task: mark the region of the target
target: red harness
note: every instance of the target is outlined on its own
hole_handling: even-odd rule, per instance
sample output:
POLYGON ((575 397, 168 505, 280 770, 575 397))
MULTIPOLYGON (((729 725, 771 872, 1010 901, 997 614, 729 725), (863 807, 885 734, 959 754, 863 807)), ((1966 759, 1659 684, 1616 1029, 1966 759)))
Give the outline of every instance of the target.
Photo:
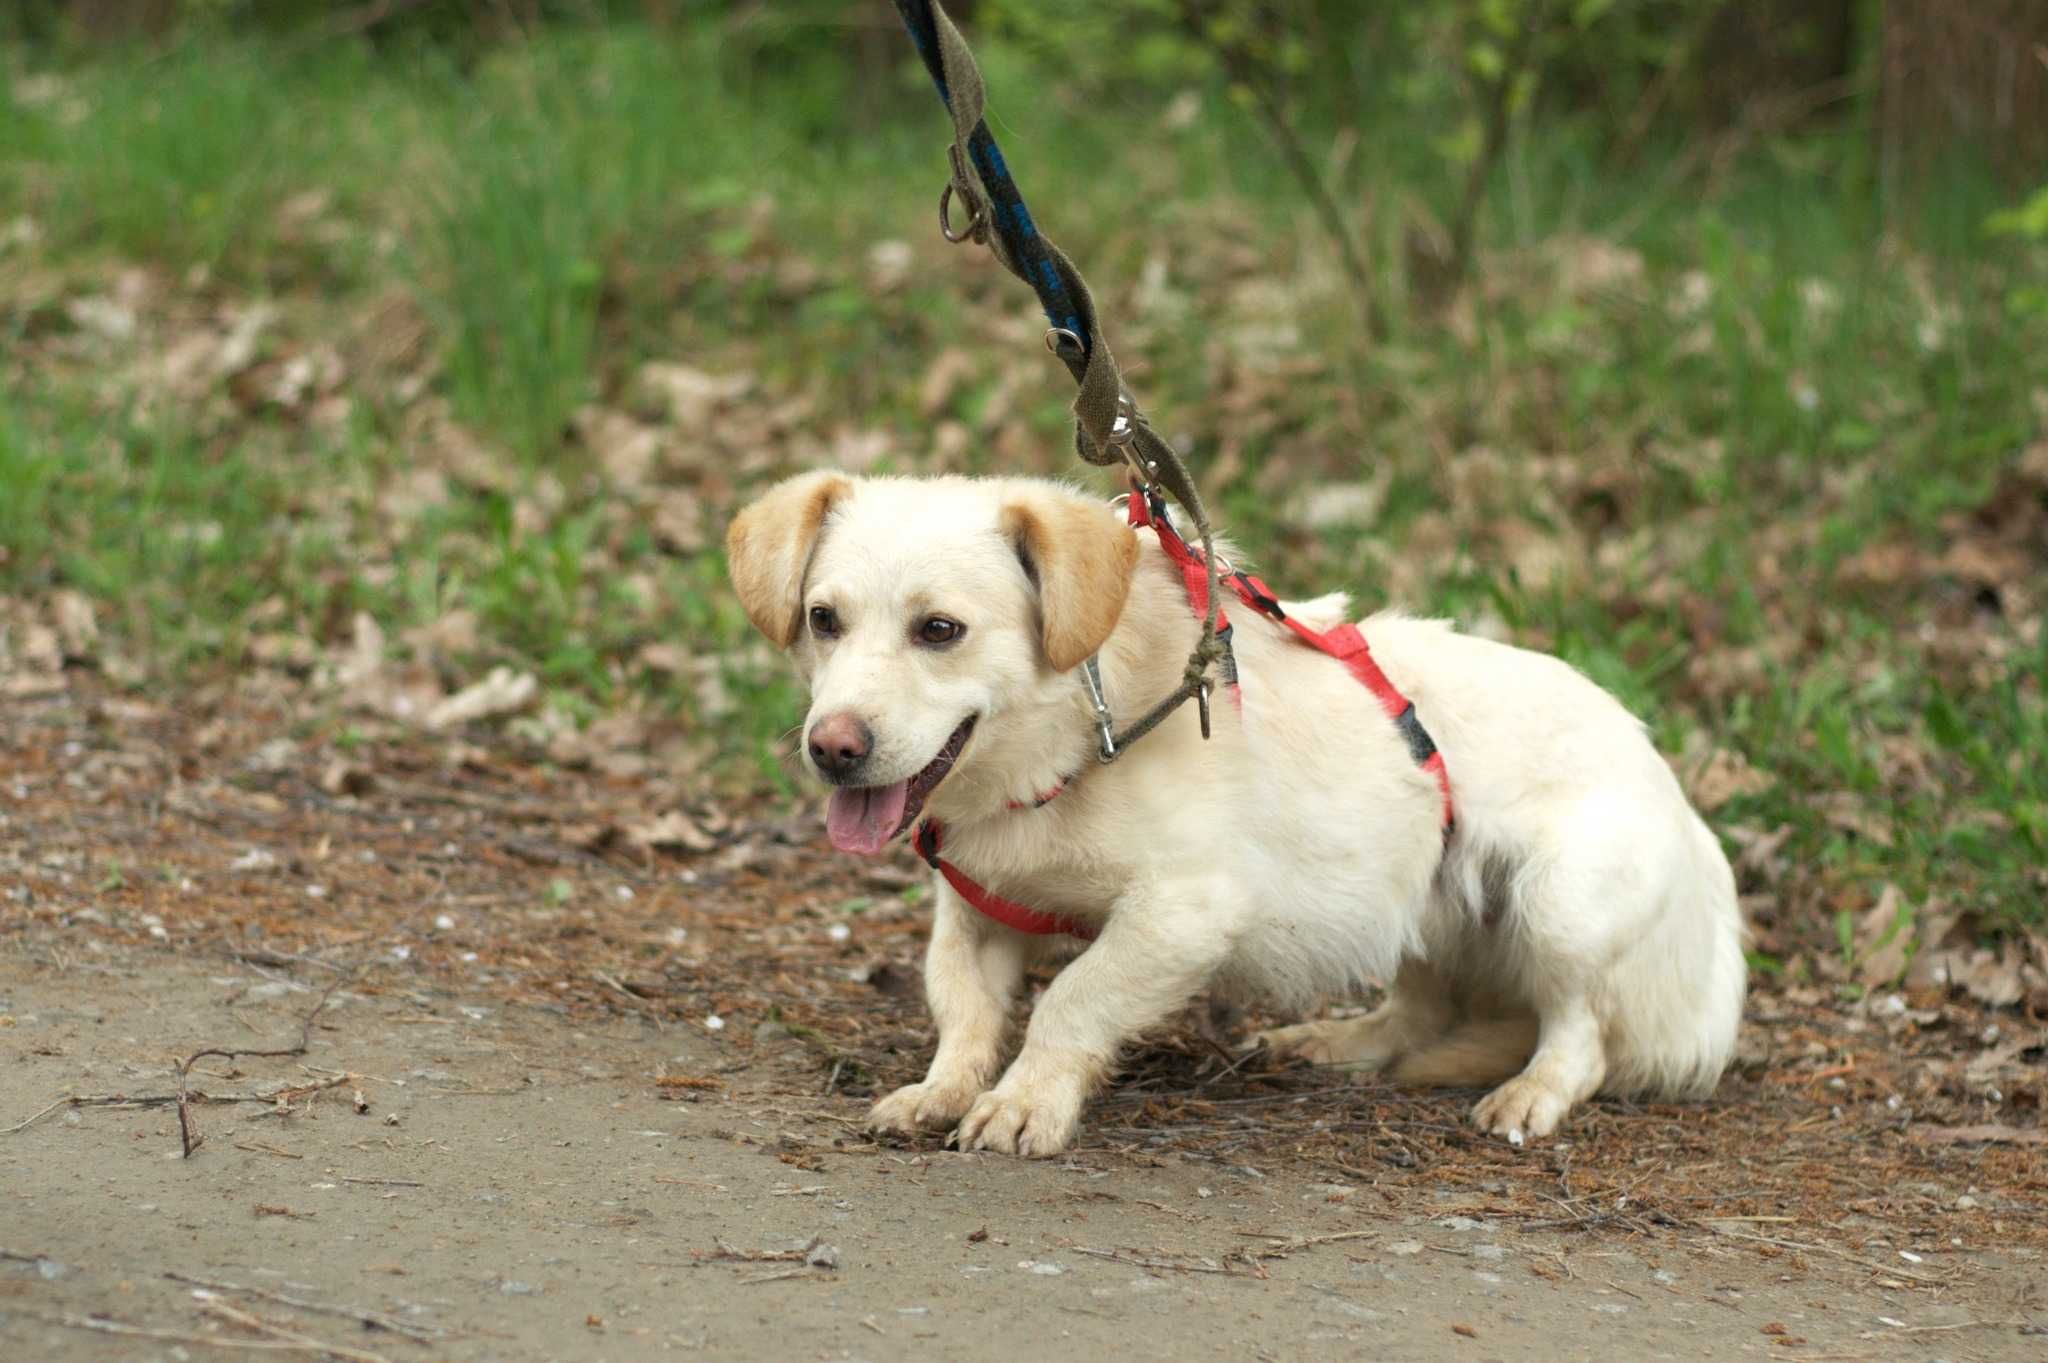
MULTIPOLYGON (((1264 582, 1246 573, 1232 571, 1217 578, 1247 607, 1288 628, 1301 641, 1342 663, 1372 694, 1402 734, 1414 762, 1434 777, 1441 793, 1442 835, 1448 840, 1454 828, 1454 809, 1445 761, 1408 700, 1378 666, 1362 633, 1350 622, 1320 632, 1287 615, 1264 582)), ((1021 905, 990 892, 940 856, 943 831, 937 819, 921 821, 913 839, 917 851, 967 903, 984 915, 1016 931, 1035 935, 1066 934, 1093 941, 1098 931, 1081 923, 1021 905)), ((1204 617, 1208 604, 1206 563, 1172 525, 1156 495, 1134 493, 1129 499, 1129 523, 1135 528, 1154 527, 1163 550, 1180 574, 1194 615, 1204 617)), ((1239 692, 1234 657, 1227 648, 1231 628, 1220 605, 1217 616, 1218 635, 1227 645, 1221 668, 1234 699, 1239 692)), ((1061 793, 1065 780, 1030 805, 1012 802, 1011 809, 1039 808, 1061 793)))

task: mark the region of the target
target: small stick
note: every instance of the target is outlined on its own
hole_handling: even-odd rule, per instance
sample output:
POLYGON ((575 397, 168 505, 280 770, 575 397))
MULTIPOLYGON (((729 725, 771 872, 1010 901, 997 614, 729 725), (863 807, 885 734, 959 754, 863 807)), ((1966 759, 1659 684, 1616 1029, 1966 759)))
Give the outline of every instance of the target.
POLYGON ((419 1326, 370 1309, 322 1303, 250 1286, 196 1277, 168 1270, 164 1275, 168 1280, 213 1291, 241 1293, 299 1309, 351 1319, 371 1327, 381 1329, 419 1341, 429 1341, 445 1336, 446 1330, 419 1326))
POLYGON ((339 1182, 352 1184, 417 1188, 426 1186, 423 1182, 394 1178, 340 1176, 339 1182))
POLYGON ((302 1349, 344 1360, 348 1363, 391 1363, 382 1355, 338 1345, 331 1345, 264 1320, 209 1294, 201 1302, 202 1311, 228 1322, 260 1333, 302 1349))
POLYGON ((1148 1269, 1184 1272, 1195 1272, 1231 1276, 1241 1276, 1227 1268, 1211 1263, 1180 1263, 1126 1254, 1119 1251, 1075 1246, 1073 1252, 1148 1269))
POLYGON ((795 1278, 804 1278, 815 1276, 808 1265, 747 1277, 740 1277, 735 1280, 742 1285, 752 1285, 795 1278))
POLYGON ((295 1160, 304 1159, 303 1155, 260 1142, 235 1142, 235 1148, 295 1160))
POLYGON ((1291 1251, 1316 1245, 1365 1238, 1381 1233, 1376 1230, 1358 1230, 1308 1237, 1294 1237, 1265 1232, 1237 1230, 1232 1233, 1241 1237, 1264 1239, 1275 1243, 1273 1248, 1291 1251))
POLYGON ((338 1349, 312 1341, 250 1340, 134 1326, 111 1320, 65 1313, 53 1315, 21 1310, 19 1316, 48 1324, 121 1336, 224 1349, 280 1353, 317 1353, 370 1363, 391 1363, 384 1356, 338 1349))
POLYGON ((1757 1242, 1799 1251, 1823 1253, 1889 1276, 1904 1278, 1930 1285, 1941 1285, 1942 1279, 1866 1259, 1821 1244, 1810 1244, 1761 1235, 1753 1235, 1716 1226, 1709 1226, 1715 1233, 1727 1237, 1757 1242))
POLYGON ((11 1126, 0 1130, 0 1135, 10 1135, 19 1133, 44 1117, 73 1101, 69 1098, 60 1098, 26 1119, 11 1126))
POLYGON ((304 1056, 309 1050, 311 1028, 336 991, 354 976, 337 977, 319 996, 311 1010, 303 1017, 299 1041, 293 1046, 279 1049, 249 1050, 214 1048, 201 1049, 184 1058, 177 1066, 178 1088, 176 1102, 181 1145, 181 1157, 188 1159, 205 1140, 190 1117, 188 1079, 191 1068, 199 1059, 212 1056, 233 1060, 240 1058, 275 1058, 304 1056))

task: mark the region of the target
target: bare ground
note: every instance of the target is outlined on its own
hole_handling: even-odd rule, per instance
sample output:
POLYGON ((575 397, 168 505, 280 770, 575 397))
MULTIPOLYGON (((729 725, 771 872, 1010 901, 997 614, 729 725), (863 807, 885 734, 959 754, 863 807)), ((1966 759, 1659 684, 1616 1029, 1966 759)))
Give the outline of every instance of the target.
POLYGON ((1758 987, 1740 1065, 1706 1106, 1592 1105, 1557 1142, 1511 1151, 1464 1128, 1471 1094, 1407 1094, 1238 1055, 1243 1020, 1199 1014, 1137 1053, 1065 1162, 1034 1163, 870 1140, 857 1125, 872 1094, 915 1077, 929 1044, 916 978, 922 924, 913 865, 851 866, 816 847, 811 819, 680 802, 656 783, 555 767, 516 743, 371 736, 242 694, 150 705, 81 685, 0 707, 0 1357, 36 1361, 229 1357, 258 1351, 356 1360, 729 1358, 1100 1357, 2039 1359, 2048 1349, 2048 1168, 2039 1021, 1934 990, 1845 1001, 1833 990, 1758 987))

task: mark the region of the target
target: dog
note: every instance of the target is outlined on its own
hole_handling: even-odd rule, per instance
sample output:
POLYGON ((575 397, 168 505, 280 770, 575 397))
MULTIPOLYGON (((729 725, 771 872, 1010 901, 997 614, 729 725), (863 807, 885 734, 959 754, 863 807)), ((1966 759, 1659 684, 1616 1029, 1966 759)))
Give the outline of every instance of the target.
MULTIPOLYGON (((1226 599, 1237 683, 1216 695, 1205 739, 1196 706, 1187 704, 1109 763, 1102 762, 1091 668, 1111 714, 1135 718, 1175 689, 1203 624, 1166 534, 1141 536, 1111 505, 1061 484, 1033 479, 863 478, 821 471, 780 482, 735 517, 726 536, 731 583, 751 622, 792 660, 810 692, 802 759, 831 790, 825 828, 836 849, 869 857, 909 835, 940 869, 924 978, 938 1045, 925 1078, 877 1101, 869 1124, 885 1132, 951 1131, 959 1147, 1049 1157, 1071 1146, 1086 1102, 1129 1042, 1210 990, 1295 1014, 1384 985, 1386 998, 1373 1012, 1262 1033, 1272 1052, 1430 1086, 1491 1087, 1470 1114, 1477 1127, 1517 1145, 1553 1134, 1573 1106, 1598 1093, 1674 1099, 1709 1095, 1731 1057, 1745 994, 1745 961, 1734 879, 1725 854, 1638 723, 1619 702, 1563 661, 1392 612, 1372 615, 1357 630, 1442 757, 1434 774, 1380 698, 1286 623, 1226 599), (1028 968, 1092 937, 1042 991, 1012 1063, 1002 1068, 1011 1008, 1028 968)), ((1341 593, 1273 610, 1312 631, 1342 627, 1349 602, 1341 593)))

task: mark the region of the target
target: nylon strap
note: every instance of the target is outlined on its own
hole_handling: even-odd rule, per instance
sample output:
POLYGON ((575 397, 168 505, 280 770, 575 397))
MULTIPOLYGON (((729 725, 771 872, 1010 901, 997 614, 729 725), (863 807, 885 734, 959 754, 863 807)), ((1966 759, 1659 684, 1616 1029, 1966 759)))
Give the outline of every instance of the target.
POLYGON ((1127 389, 1100 325, 1092 293, 1072 261, 1036 227, 984 117, 986 89, 971 51, 939 0, 895 0, 896 9, 954 122, 952 195, 958 195, 970 216, 969 236, 986 243, 1001 263, 1034 290, 1055 336, 1066 333, 1054 350, 1075 379, 1076 454, 1086 462, 1107 468, 1128 461, 1142 484, 1162 487, 1187 511, 1203 546, 1210 610, 1205 614, 1203 635, 1191 655, 1180 686, 1116 739, 1117 751, 1158 724, 1176 707, 1205 690, 1209 668, 1223 655, 1213 604, 1216 598, 1210 523, 1195 482, 1177 453, 1147 422, 1127 389))

